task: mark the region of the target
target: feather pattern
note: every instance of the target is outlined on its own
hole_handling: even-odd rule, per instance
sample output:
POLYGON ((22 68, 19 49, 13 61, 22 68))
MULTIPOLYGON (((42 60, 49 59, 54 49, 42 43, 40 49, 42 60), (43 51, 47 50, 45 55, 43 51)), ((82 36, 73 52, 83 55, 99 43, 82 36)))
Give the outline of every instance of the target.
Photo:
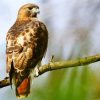
MULTIPOLYGON (((30 77, 31 70, 34 70, 34 68, 42 59, 46 50, 48 41, 48 32, 45 25, 36 18, 28 18, 26 17, 22 19, 22 15, 21 17, 21 21, 18 17, 15 23, 10 29, 7 34, 6 39, 6 69, 7 73, 10 73, 10 77, 11 81, 13 79, 15 84, 16 90, 16 94, 19 98, 22 95, 28 96, 28 95, 30 91, 30 85, 31 75, 30 77)), ((33 5, 28 4, 31 6, 33 5)))

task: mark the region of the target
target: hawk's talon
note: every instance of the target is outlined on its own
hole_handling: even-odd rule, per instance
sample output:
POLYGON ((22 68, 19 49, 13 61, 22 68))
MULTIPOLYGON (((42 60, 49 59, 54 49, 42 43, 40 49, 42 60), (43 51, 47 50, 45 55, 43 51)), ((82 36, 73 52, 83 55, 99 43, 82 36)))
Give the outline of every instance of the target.
POLYGON ((9 77, 5 77, 4 79, 9 79, 9 77))
POLYGON ((37 67, 34 69, 35 75, 33 76, 38 77, 39 75, 39 67, 37 67))

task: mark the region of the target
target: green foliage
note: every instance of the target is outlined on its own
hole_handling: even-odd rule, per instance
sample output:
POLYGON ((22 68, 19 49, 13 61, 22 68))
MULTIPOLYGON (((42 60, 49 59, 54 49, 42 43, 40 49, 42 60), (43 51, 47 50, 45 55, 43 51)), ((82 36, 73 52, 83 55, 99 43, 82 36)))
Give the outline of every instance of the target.
POLYGON ((84 67, 75 68, 67 69, 67 72, 66 69, 53 71, 54 72, 50 72, 48 78, 46 82, 43 86, 43 88, 39 89, 34 89, 36 90, 32 92, 34 92, 32 96, 29 100, 33 100, 34 97, 34 100, 92 100, 92 91, 93 93, 92 88, 93 84, 92 83, 93 79, 92 81, 92 75, 91 71, 88 66, 84 66, 84 67))

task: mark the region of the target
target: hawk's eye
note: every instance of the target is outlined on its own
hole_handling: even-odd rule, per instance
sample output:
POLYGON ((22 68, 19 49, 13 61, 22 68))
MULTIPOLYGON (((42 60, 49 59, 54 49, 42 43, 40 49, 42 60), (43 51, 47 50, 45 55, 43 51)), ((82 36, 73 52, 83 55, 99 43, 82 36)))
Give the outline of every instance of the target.
POLYGON ((28 7, 29 10, 32 10, 34 8, 32 7, 28 7))

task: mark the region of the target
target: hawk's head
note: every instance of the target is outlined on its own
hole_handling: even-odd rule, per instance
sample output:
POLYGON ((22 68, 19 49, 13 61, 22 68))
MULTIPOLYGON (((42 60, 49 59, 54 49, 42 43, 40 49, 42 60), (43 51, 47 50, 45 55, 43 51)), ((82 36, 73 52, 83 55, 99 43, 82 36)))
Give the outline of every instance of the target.
POLYGON ((39 7, 37 5, 29 3, 30 4, 26 4, 21 7, 18 12, 18 17, 19 19, 23 19, 28 18, 37 17, 37 15, 39 12, 39 7))

